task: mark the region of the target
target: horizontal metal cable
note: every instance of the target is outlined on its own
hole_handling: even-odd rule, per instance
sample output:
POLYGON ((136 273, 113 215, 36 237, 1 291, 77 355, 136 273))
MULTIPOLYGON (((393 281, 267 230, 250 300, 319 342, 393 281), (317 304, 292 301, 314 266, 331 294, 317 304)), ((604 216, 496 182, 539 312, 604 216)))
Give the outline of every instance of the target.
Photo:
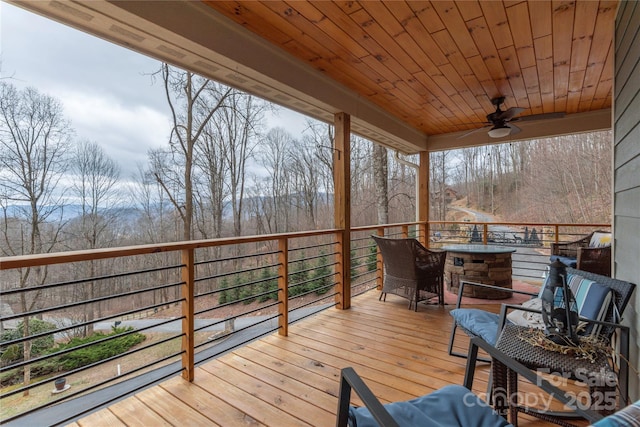
MULTIPOLYGON (((292 312, 298 310, 311 305, 315 304, 319 301, 333 297, 340 294, 338 293, 340 292, 333 292, 335 293, 328 294, 319 299, 301 305, 289 311, 292 312)), ((303 318, 308 317, 308 315, 304 316, 297 320, 299 320, 303 318)), ((310 313, 309 315, 316 314, 314 313, 310 313)))
POLYGON ((32 316, 48 312, 50 312, 97 302, 106 301, 119 298, 143 293, 166 288, 184 285, 184 281, 152 287, 113 295, 94 298, 73 303, 44 308, 23 313, 16 314, 0 318, 0 321, 3 321, 32 316))
MULTIPOLYGON (((207 276, 200 277, 195 279, 195 282, 200 282, 200 281, 216 279, 233 275, 247 271, 251 271, 249 270, 239 271, 234 271, 207 276)), ((280 266, 278 265, 280 264, 277 263, 273 264, 263 265, 260 267, 256 269, 273 268, 280 266)))
MULTIPOLYGON (((246 298, 221 305, 214 307, 202 310, 194 313, 194 315, 198 315, 217 310, 218 309, 244 301, 257 298, 259 296, 264 296, 278 291, 278 289, 274 289, 274 290, 254 295, 246 298)), ((280 304, 281 303, 277 301, 273 303, 256 309, 244 312, 239 314, 225 319, 220 322, 215 323, 214 325, 230 319, 235 318, 266 308, 280 304)))
MULTIPOLYGON (((262 333, 252 336, 248 339, 234 346, 229 349, 225 349, 225 352, 230 350, 230 349, 237 348, 243 345, 260 337, 271 333, 279 329, 279 327, 275 327, 267 330, 266 332, 262 333)), ((282 315, 278 314, 255 323, 235 330, 234 333, 237 333, 249 329, 258 325, 272 320, 281 316, 282 315)), ((194 348, 198 348, 210 344, 216 340, 211 340, 211 342, 204 342, 200 344, 194 346, 194 348)), ((207 358, 202 360, 201 363, 214 357, 218 355, 218 353, 207 358)))
POLYGON ((170 266, 158 267, 149 269, 132 271, 133 272, 117 273, 108 275, 98 276, 91 278, 78 279, 70 281, 60 282, 49 284, 31 287, 8 289, 10 290, 0 290, 0 296, 8 295, 18 293, 27 292, 32 292, 61 286, 65 286, 84 283, 87 282, 104 280, 141 274, 184 267, 184 264, 170 266))
POLYGON ((325 242, 312 245, 304 246, 299 247, 289 248, 289 251, 295 251, 308 249, 313 248, 317 248, 332 245, 337 244, 337 241, 332 241, 328 242, 325 242))
POLYGON ((220 262, 237 260, 242 259, 251 258, 260 256, 271 255, 279 253, 276 249, 275 251, 260 253, 241 255, 230 257, 222 258, 218 258, 207 260, 203 260, 195 262, 194 265, 199 265, 215 263, 220 262))
MULTIPOLYGON (((137 353, 137 352, 152 348, 156 346, 175 339, 180 338, 186 334, 182 333, 169 337, 148 345, 124 352, 72 370, 64 372, 64 373, 51 378, 16 389, 1 395, 0 400, 23 391, 25 391, 44 384, 53 380, 84 371, 122 357, 137 353)), ((182 350, 178 352, 164 358, 174 357, 185 352, 182 350)), ((152 363, 141 367, 144 368, 155 364, 158 362, 152 362, 152 363)), ((59 356, 62 352, 53 354, 54 357, 59 356)), ((125 334, 119 334, 113 337, 121 337, 125 334)), ((71 350, 77 350, 80 346, 74 348, 71 350)), ((99 342, 96 341, 91 343, 93 344, 99 342)), ((134 333, 138 331, 130 331, 134 333)))
MULTIPOLYGON (((63 397, 52 402, 47 402, 39 406, 37 406, 26 411, 3 420, 3 424, 34 412, 40 409, 51 406, 53 404, 65 401, 107 384, 116 380, 118 378, 109 378, 86 388, 70 393, 63 397)), ((120 400, 122 396, 118 396, 114 398, 99 402, 92 406, 88 406, 85 410, 78 413, 73 413, 66 419, 61 421, 72 420, 80 415, 92 412, 94 409, 99 408, 106 404, 120 400)), ((132 390, 134 392, 142 390, 146 388, 150 385, 162 380, 173 376, 185 370, 180 366, 179 368, 164 375, 160 380, 156 379, 146 384, 144 384, 132 390)), ((179 355, 184 352, 179 353, 167 356, 157 360, 151 364, 133 369, 122 376, 127 376, 152 366, 179 355)))
POLYGON ((32 340, 46 336, 81 327, 125 316, 131 314, 142 312, 161 307, 170 304, 176 304, 185 301, 184 297, 179 299, 171 300, 137 309, 131 310, 106 317, 95 319, 89 321, 78 323, 68 326, 23 337, 9 341, 4 341, 2 346, 7 346, 20 343, 28 340, 32 340))
POLYGON ((141 328, 135 329, 101 339, 76 346, 58 352, 37 357, 3 367, 0 368, 0 373, 44 360, 56 357, 98 344, 106 342, 139 332, 183 319, 186 316, 182 316, 162 321, 156 324, 141 328))

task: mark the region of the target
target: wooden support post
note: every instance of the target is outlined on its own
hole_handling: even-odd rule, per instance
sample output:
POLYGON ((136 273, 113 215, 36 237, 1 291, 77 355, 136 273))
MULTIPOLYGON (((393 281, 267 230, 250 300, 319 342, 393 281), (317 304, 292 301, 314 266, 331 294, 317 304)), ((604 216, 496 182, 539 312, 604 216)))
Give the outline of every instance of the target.
POLYGON ((284 336, 288 336, 288 238, 280 238, 278 241, 278 298, 279 306, 279 314, 278 323, 279 327, 278 334, 284 336))
POLYGON ((334 223, 336 228, 341 230, 338 234, 338 262, 336 268, 339 282, 337 291, 336 302, 339 309, 349 309, 351 301, 350 258, 351 247, 350 242, 351 226, 350 217, 351 213, 350 206, 350 116, 345 113, 337 113, 334 117, 335 135, 333 159, 334 197, 334 223))
POLYGON ((195 270, 194 264, 195 260, 194 249, 183 249, 181 253, 183 268, 182 266, 181 278, 183 283, 181 287, 181 295, 183 299, 182 306, 182 313, 183 317, 182 324, 182 330, 183 334, 182 341, 182 365, 183 369, 182 373, 182 377, 186 380, 193 382, 194 378, 194 354, 195 350, 194 329, 194 302, 195 284, 194 280, 195 270))
POLYGON ((418 200, 415 202, 418 203, 418 221, 420 222, 417 237, 425 247, 429 247, 430 238, 429 237, 429 156, 429 152, 427 151, 420 152, 419 165, 419 182, 418 200))
POLYGON ((483 235, 482 237, 483 245, 487 245, 488 243, 488 225, 489 224, 485 223, 483 225, 483 235))
MULTIPOLYGON (((382 255, 379 249, 376 244, 376 249, 377 253, 376 258, 376 268, 377 266, 376 275, 376 281, 377 289, 381 291, 383 286, 383 260, 382 255)), ((377 235, 383 237, 384 237, 384 228, 377 228, 377 235)))
POLYGON ((401 228, 401 233, 403 238, 408 238, 409 236, 409 226, 407 225, 403 225, 401 228))

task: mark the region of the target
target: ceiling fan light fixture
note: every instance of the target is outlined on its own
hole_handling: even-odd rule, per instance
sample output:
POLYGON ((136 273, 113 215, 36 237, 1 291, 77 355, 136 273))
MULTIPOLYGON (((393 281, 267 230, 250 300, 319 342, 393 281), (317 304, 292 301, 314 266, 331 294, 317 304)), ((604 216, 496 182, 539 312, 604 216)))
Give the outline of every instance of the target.
POLYGON ((505 125, 500 125, 498 126, 494 126, 490 131, 489 129, 488 135, 493 138, 502 138, 508 136, 511 132, 511 128, 505 125))

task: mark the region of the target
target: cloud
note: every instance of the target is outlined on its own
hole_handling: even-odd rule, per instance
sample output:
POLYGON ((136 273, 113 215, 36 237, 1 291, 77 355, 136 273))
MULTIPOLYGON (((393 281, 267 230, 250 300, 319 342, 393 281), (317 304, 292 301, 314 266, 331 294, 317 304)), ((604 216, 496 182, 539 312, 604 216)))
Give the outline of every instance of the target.
POLYGON ((138 162, 145 163, 147 150, 165 144, 169 134, 170 120, 162 86, 153 84, 149 74, 159 69, 160 62, 11 5, 2 2, 0 9, 2 40, 2 76, 11 77, 11 82, 20 88, 30 86, 45 94, 55 97, 63 104, 65 117, 69 119, 76 132, 76 138, 89 140, 97 143, 121 166, 123 179, 136 172, 138 162))
POLYGON ((76 137, 81 140, 86 139, 97 143, 103 147, 106 153, 120 164, 123 177, 128 177, 136 171, 136 163, 146 163, 148 149, 166 146, 170 132, 171 120, 168 114, 148 105, 125 103, 114 97, 107 97, 92 92, 64 91, 53 95, 62 100, 66 116, 71 118, 73 127, 76 131, 76 137))

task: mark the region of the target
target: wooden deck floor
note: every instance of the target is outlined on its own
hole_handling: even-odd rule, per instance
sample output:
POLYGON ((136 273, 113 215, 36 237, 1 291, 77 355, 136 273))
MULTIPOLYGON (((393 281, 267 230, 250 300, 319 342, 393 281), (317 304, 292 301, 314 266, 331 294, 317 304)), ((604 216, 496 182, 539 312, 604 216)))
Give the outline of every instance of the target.
MULTIPOLYGON (((465 359, 448 356, 446 349, 451 325, 450 306, 442 307, 420 305, 417 313, 407 309, 406 301, 390 294, 385 302, 379 302, 375 291, 354 298, 351 310, 342 311, 330 309, 290 326, 288 337, 270 335, 196 368, 194 383, 190 383, 176 377, 119 402, 77 421, 73 426, 159 426, 166 425, 193 426, 202 425, 239 426, 256 425, 279 426, 335 426, 340 368, 352 366, 382 402, 404 400, 426 394, 447 384, 463 384, 465 359)), ((476 373, 474 391, 484 396, 489 367, 481 363, 476 373)), ((543 423, 522 416, 520 426, 535 426, 543 423)), ((460 340, 462 350, 466 350, 466 341, 460 340)))

